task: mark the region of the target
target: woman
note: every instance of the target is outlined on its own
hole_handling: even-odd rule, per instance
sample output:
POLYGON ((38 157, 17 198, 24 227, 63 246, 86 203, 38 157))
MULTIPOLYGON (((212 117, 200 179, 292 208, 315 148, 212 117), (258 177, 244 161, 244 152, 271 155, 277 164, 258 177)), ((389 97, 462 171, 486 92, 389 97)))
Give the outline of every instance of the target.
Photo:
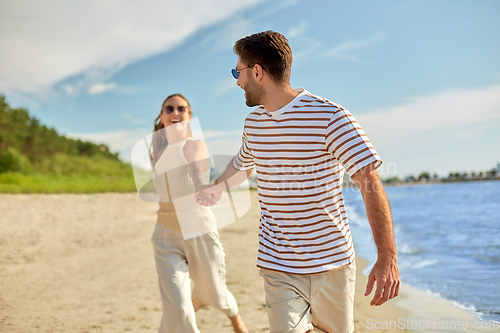
POLYGON ((157 175, 164 175, 169 198, 161 200, 156 227, 152 237, 163 307, 163 314, 159 332, 191 333, 199 331, 196 325, 195 311, 205 306, 209 305, 219 309, 230 318, 234 331, 239 333, 248 332, 238 312, 238 308, 234 296, 226 287, 224 253, 217 231, 214 215, 208 207, 201 206, 194 201, 194 188, 200 184, 208 182, 207 174, 209 170, 207 149, 202 140, 192 140, 189 125, 193 113, 188 100, 180 94, 172 94, 164 101, 160 115, 156 118, 152 146, 151 156, 157 175), (209 227, 210 231, 193 238, 183 239, 183 233, 196 231, 197 226, 209 227), (187 205, 177 200, 190 200, 187 205), (195 283, 191 291, 191 281, 195 283))

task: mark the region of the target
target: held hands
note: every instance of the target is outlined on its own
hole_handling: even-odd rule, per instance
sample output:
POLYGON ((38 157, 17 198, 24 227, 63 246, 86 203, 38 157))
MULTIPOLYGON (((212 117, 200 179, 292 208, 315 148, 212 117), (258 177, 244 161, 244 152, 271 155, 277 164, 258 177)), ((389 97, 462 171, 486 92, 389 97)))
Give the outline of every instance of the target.
POLYGON ((209 193, 205 192, 202 190, 199 191, 199 193, 197 189, 197 191, 195 194, 195 199, 198 204, 205 206, 211 206, 216 204, 217 202, 213 196, 209 193))
POLYGON ((394 256, 380 257, 379 258, 370 272, 366 289, 365 296, 368 296, 371 292, 374 286, 375 280, 377 284, 375 293, 370 305, 380 306, 388 300, 396 297, 399 293, 400 281, 399 272, 395 254, 394 256))
POLYGON ((220 199, 225 188, 224 184, 211 184, 209 185, 200 185, 196 187, 195 199, 198 204, 205 206, 212 206, 216 204, 220 199))

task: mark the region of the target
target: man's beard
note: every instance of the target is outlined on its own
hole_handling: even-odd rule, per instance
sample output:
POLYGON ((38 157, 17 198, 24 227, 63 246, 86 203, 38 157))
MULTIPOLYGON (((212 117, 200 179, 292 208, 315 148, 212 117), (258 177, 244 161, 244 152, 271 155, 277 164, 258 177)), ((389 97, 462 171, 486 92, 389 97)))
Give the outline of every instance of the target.
POLYGON ((251 83, 247 84, 247 86, 245 90, 246 101, 246 105, 250 107, 254 107, 257 106, 262 105, 262 101, 265 94, 262 88, 255 83, 251 83))

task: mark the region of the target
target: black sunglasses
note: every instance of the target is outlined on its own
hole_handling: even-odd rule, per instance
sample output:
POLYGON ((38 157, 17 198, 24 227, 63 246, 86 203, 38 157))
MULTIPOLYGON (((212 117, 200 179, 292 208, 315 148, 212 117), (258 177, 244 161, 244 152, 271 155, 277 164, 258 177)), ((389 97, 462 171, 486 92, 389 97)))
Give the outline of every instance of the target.
POLYGON ((187 111, 187 106, 176 106, 178 107, 170 106, 169 105, 164 107, 164 111, 166 114, 170 114, 174 112, 175 109, 177 109, 180 114, 181 112, 181 114, 187 111))
MULTIPOLYGON (((234 78, 237 79, 239 78, 239 71, 250 68, 252 68, 256 65, 254 64, 252 65, 251 65, 247 67, 239 69, 240 70, 236 69, 237 68, 231 70, 231 72, 234 78)), ((261 68, 264 69, 264 67, 261 68)))

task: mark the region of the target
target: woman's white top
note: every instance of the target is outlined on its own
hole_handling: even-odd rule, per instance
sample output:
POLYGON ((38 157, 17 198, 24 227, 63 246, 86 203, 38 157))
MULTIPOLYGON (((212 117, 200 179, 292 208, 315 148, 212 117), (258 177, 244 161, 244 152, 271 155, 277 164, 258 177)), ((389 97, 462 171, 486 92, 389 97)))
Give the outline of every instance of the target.
MULTIPOLYGON (((184 144, 193 138, 188 138, 184 140, 167 146, 155 165, 155 169, 157 177, 164 176, 159 180, 165 180, 167 186, 155 186, 160 197, 159 209, 157 212, 157 222, 163 226, 171 229, 189 233, 203 233, 216 228, 216 223, 215 216, 209 207, 202 206, 195 201, 194 195, 195 191, 194 184, 189 172, 189 163, 185 157, 184 152, 184 144), (159 188, 166 188, 168 193, 161 193, 166 191, 159 188)), ((203 176, 203 183, 209 183, 209 169, 203 176)))

